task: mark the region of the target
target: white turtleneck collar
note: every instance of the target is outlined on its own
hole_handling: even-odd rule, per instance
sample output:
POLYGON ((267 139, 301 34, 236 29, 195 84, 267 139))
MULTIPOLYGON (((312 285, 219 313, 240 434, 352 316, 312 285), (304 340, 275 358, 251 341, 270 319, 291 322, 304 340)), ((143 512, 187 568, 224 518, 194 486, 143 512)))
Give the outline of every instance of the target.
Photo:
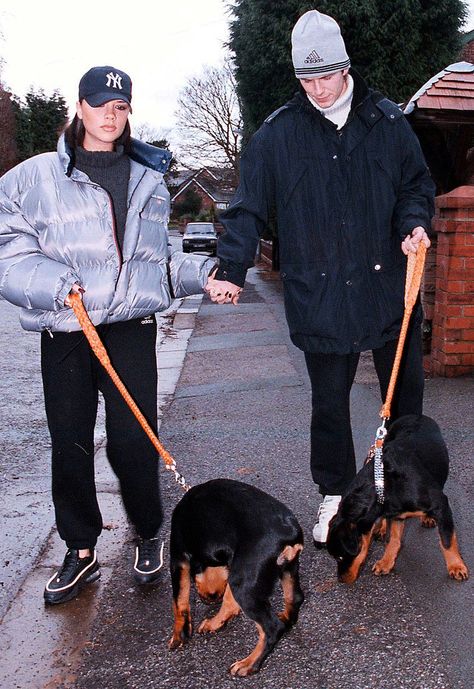
POLYGON ((346 122, 350 111, 353 93, 354 84, 351 75, 347 75, 346 80, 346 88, 333 105, 327 108, 320 107, 307 93, 307 96, 312 105, 320 111, 324 116, 330 120, 340 129, 346 122))

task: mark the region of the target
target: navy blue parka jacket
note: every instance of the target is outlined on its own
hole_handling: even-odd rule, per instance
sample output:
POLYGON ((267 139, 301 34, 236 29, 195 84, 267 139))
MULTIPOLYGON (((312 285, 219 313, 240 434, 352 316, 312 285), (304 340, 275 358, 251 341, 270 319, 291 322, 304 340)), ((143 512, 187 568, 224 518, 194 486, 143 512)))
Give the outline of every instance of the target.
MULTIPOLYGON (((215 277, 243 286, 247 269, 253 265, 257 244, 273 211, 276 215, 286 315, 293 343, 304 351, 342 354, 377 348, 398 336, 403 315, 406 258, 401 249, 401 242, 417 225, 429 230, 434 207, 434 187, 417 139, 398 106, 367 87, 361 77, 351 70, 354 81, 352 108, 346 124, 339 130, 312 105, 302 89, 284 106, 271 115, 254 135, 242 155, 240 184, 232 203, 221 217, 225 230, 218 243, 219 269, 215 277)), ((419 307, 416 318, 422 318, 419 307)))

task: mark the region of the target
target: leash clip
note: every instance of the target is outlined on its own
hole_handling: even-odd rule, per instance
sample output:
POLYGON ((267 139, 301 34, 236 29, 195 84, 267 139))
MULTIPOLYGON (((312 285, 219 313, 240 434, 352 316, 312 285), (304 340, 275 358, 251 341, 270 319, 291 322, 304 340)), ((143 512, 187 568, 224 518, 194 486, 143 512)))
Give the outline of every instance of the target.
POLYGON ((383 456, 383 446, 385 438, 387 434, 387 429, 385 428, 386 418, 384 418, 381 425, 376 432, 375 444, 373 456, 374 466, 374 481, 377 500, 379 504, 384 504, 384 479, 383 456))
POLYGON ((386 418, 384 418, 382 423, 381 426, 377 429, 376 434, 376 440, 382 441, 382 444, 387 434, 387 429, 385 428, 386 418))

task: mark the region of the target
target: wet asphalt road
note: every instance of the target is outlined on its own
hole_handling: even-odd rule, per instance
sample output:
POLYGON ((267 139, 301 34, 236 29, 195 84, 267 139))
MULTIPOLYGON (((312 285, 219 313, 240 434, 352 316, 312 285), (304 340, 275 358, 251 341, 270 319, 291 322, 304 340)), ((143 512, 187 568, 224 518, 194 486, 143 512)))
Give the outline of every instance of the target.
POLYGON ((23 579, 34 563, 49 534, 54 519, 50 505, 49 450, 49 439, 44 412, 42 388, 40 374, 39 335, 23 333, 18 323, 18 310, 0 298, 0 398, 1 402, 0 445, 0 515, 2 526, 2 537, 0 541, 1 574, 0 579, 0 620, 4 615, 11 599, 18 588, 18 581, 23 579))
MULTIPOLYGON (((124 521, 115 487, 105 473, 103 479, 105 502, 112 522, 99 547, 105 579, 77 601, 46 613, 37 605, 47 567, 63 556, 54 537, 34 567, 6 617, 10 648, 15 635, 10 631, 29 615, 28 606, 36 605, 35 620, 47 625, 39 640, 26 624, 23 633, 32 649, 37 642, 56 654, 55 672, 48 678, 9 667, 9 687, 74 687, 78 689, 132 689, 136 687, 216 689, 238 681, 249 687, 287 689, 467 689, 474 685, 472 642, 474 599, 472 579, 462 584, 448 580, 435 533, 410 524, 394 574, 380 579, 370 573, 370 564, 378 558, 381 546, 376 543, 358 583, 349 587, 337 583, 333 562, 324 551, 316 551, 309 541, 319 498, 310 478, 308 463, 309 392, 301 353, 289 344, 284 319, 279 282, 263 271, 253 270, 239 307, 213 306, 205 297, 197 317, 175 318, 177 339, 181 328, 195 321, 179 383, 164 416, 160 436, 190 483, 195 484, 217 476, 236 478, 261 487, 287 503, 299 518, 307 540, 300 570, 306 597, 297 626, 282 640, 257 677, 231 680, 226 668, 249 652, 256 640, 255 626, 240 616, 215 636, 194 636, 187 646, 171 654, 166 645, 172 626, 170 583, 166 571, 159 586, 140 590, 130 577, 131 533, 124 521), (50 629, 56 623, 54 639, 50 629)), ((27 366, 37 347, 9 323, 2 336, 2 351, 14 351, 24 360, 2 362, 3 421, 0 438, 2 455, 2 516, 8 526, 9 542, 21 558, 18 567, 24 576, 45 544, 53 520, 47 506, 48 444, 42 412, 40 389, 33 365, 27 366), (24 515, 16 523, 12 510, 24 515)), ((447 490, 456 520, 462 553, 471 568, 474 562, 472 530, 473 377, 454 380, 437 379, 426 381, 426 412, 438 420, 451 451, 451 474, 447 490)), ((357 455, 362 460, 378 422, 379 398, 370 360, 364 358, 353 391, 353 421, 357 455)), ((181 493, 168 474, 162 471, 162 487, 167 516, 162 535, 168 539, 170 513, 181 493)), ((196 623, 208 614, 208 608, 195 599, 193 609, 196 623)), ((9 307, 0 301, 0 315, 14 318, 9 307)))

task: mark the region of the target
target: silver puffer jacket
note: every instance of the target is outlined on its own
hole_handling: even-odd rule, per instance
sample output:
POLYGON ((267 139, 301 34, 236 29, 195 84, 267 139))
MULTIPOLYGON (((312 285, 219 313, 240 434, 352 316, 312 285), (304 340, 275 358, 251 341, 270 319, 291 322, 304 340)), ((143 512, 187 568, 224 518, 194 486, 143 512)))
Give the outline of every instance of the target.
POLYGON ((128 212, 122 253, 117 244, 110 195, 75 167, 67 176, 71 161, 63 136, 59 139, 57 151, 36 156, 16 166, 0 179, 0 295, 10 302, 22 307, 20 322, 25 330, 73 331, 81 329, 71 308, 65 307, 64 300, 75 282, 85 289, 84 304, 94 324, 131 320, 164 310, 169 306, 173 298, 201 292, 214 261, 202 256, 170 251, 168 243, 169 194, 162 178, 169 164, 169 153, 132 139, 130 178, 128 189, 128 212))

